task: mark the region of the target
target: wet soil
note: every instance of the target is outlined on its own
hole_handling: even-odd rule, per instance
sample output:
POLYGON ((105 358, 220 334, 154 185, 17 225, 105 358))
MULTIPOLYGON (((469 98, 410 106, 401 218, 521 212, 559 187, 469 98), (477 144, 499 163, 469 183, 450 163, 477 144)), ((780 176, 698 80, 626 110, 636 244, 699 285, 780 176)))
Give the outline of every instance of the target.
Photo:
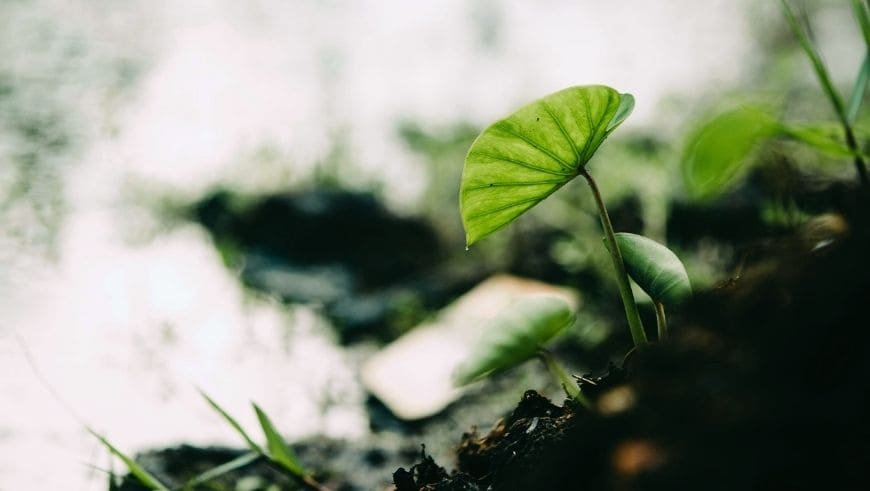
POLYGON ((581 383, 593 402, 591 410, 566 403, 558 405, 528 391, 514 411, 483 435, 472 430, 458 439, 456 470, 438 472, 439 464, 426 457, 409 469, 399 469, 393 477, 397 490, 558 489, 626 490, 667 489, 866 489, 870 464, 870 367, 867 307, 870 303, 870 235, 864 199, 853 199, 834 214, 823 216, 769 247, 738 276, 699 296, 672 322, 672 339, 667 343, 651 344, 630 353, 620 367, 612 367, 599 378, 585 377, 581 383), (827 229, 820 241, 818 228, 827 229))

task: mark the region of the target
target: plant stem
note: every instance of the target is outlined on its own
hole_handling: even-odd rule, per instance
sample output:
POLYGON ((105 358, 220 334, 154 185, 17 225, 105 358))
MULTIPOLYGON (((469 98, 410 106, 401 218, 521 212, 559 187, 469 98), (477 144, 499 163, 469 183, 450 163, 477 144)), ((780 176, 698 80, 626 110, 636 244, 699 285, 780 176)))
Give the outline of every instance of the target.
POLYGON ((658 339, 660 343, 668 338, 668 334, 667 322, 663 303, 658 302, 654 302, 657 323, 658 333, 658 339))
POLYGON ((581 166, 579 172, 587 181, 595 199, 598 209, 601 222, 605 235, 605 241, 616 273, 617 281, 625 312, 634 344, 637 346, 647 342, 647 339, 625 268, 622 256, 618 247, 610 218, 596 183, 585 167, 581 166))
POLYGON ((592 408, 591 402, 586 397, 575 380, 562 366, 552 355, 549 351, 542 348, 537 352, 539 357, 552 375, 556 377, 561 383, 564 390, 569 397, 581 404, 588 409, 592 408))

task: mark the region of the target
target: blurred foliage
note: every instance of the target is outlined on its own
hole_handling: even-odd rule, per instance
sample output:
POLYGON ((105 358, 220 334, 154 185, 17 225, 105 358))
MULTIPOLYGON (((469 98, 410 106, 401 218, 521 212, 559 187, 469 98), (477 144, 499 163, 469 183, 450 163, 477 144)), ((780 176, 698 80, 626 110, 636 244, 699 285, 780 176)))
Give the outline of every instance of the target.
POLYGON ((138 77, 139 65, 116 49, 94 45, 95 39, 88 27, 89 20, 79 10, 73 16, 61 6, 45 4, 35 9, 30 2, 0 2, 0 165, 0 224, 6 237, 11 237, 31 249, 51 253, 65 213, 64 181, 71 167, 82 155, 89 137, 100 129, 96 117, 138 77))

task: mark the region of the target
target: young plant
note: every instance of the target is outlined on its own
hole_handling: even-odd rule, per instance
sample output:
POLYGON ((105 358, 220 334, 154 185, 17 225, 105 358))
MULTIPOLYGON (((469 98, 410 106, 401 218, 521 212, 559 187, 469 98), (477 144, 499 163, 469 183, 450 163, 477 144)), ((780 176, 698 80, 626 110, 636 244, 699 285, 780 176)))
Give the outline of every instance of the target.
POLYGON ((204 392, 200 392, 207 402, 245 441, 250 450, 236 458, 206 471, 194 477, 177 488, 167 486, 131 458, 119 450, 104 437, 89 428, 88 431, 96 437, 110 453, 118 458, 124 463, 131 475, 147 488, 156 491, 191 490, 259 460, 264 459, 278 469, 288 474, 310 489, 316 491, 330 491, 315 480, 311 474, 299 462, 289 447, 277 431, 264 411, 255 404, 253 405, 268 445, 265 450, 251 438, 238 422, 204 392))
POLYGON ((253 454, 265 459, 275 467, 295 478, 307 487, 315 491, 330 491, 315 480, 312 475, 302 466, 289 446, 280 435, 264 411, 257 404, 252 404, 267 442, 266 450, 257 444, 253 440, 236 420, 204 392, 200 390, 200 393, 206 401, 244 440, 253 454))
MULTIPOLYGON (((636 346, 648 342, 632 291, 623 255, 601 194, 587 164, 603 141, 628 117, 634 106, 634 98, 629 94, 622 94, 609 87, 597 85, 571 87, 537 100, 485 129, 472 145, 466 158, 460 189, 460 208, 468 246, 504 227, 577 176, 582 176, 588 184, 596 204, 604 233, 604 241, 616 274, 616 280, 633 340, 636 346)), ((634 243, 626 243, 624 247, 634 247, 634 243)))
POLYGON ((799 141, 825 153, 835 156, 852 158, 860 186, 870 191, 870 180, 866 166, 866 155, 858 144, 857 135, 862 132, 854 126, 870 77, 870 16, 866 3, 859 0, 852 0, 854 14, 861 29, 865 45, 865 55, 847 104, 836 88, 817 48, 808 34, 809 22, 803 19, 804 28, 787 0, 781 0, 785 18, 810 62, 822 88, 836 114, 838 122, 808 125, 796 125, 778 120, 765 108, 748 106, 725 112, 699 127, 689 139, 682 163, 684 186, 694 199, 708 200, 719 196, 731 188, 747 170, 750 155, 759 142, 773 138, 785 138, 799 141))

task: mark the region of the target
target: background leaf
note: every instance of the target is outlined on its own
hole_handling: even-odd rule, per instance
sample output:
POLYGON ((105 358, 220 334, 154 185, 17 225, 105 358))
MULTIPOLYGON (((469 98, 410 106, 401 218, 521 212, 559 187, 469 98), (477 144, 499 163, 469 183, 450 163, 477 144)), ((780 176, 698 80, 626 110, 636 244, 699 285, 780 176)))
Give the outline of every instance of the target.
POLYGON ((639 235, 627 233, 616 233, 616 240, 623 258, 628 274, 656 303, 671 304, 678 303, 691 295, 692 291, 688 276, 684 266, 677 256, 669 249, 663 245, 648 238, 639 235))
POLYGON ((253 406, 267 441, 268 452, 267 456, 274 461, 293 474, 299 477, 304 477, 307 473, 283 438, 277 431, 265 412, 254 403, 253 406))
POLYGON ((765 138, 774 136, 781 130, 778 122, 764 111, 753 107, 743 107, 717 116, 702 126, 690 137, 682 162, 682 173, 685 187, 690 196, 696 199, 705 200, 715 198, 729 189, 745 171, 748 158, 756 143, 765 138))
POLYGON ((493 320, 467 360, 458 367, 453 379, 457 385, 464 385, 481 378, 493 372, 503 370, 517 365, 534 356, 542 345, 573 323, 574 316, 569 305, 563 300, 550 296, 524 298, 493 320))
POLYGON ((565 89, 533 102, 487 128, 473 143, 466 158, 460 189, 460 210, 466 233, 466 243, 470 245, 503 227, 575 177, 582 166, 586 164, 609 133, 627 117, 633 107, 633 98, 629 95, 621 95, 613 89, 605 86, 579 86, 565 89))

